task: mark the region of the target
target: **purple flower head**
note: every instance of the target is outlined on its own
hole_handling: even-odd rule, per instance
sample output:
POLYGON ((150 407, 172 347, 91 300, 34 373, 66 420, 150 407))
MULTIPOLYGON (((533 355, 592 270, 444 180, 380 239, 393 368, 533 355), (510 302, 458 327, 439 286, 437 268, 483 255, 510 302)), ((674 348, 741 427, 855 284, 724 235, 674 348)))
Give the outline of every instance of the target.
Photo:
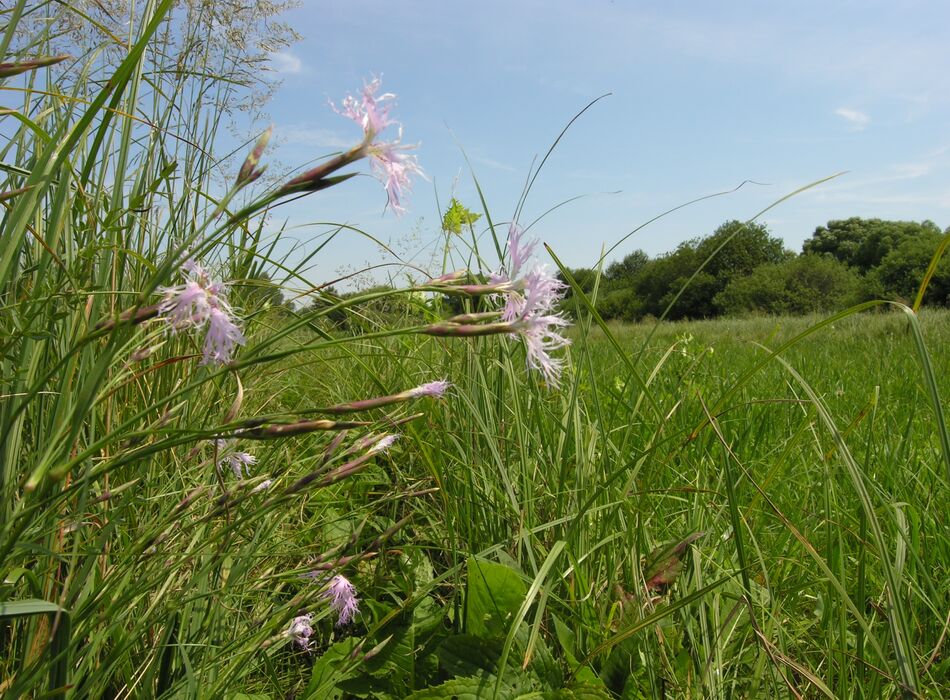
POLYGON ((401 145, 401 129, 400 138, 392 142, 372 142, 363 148, 370 160, 372 171, 383 184, 387 192, 388 204, 397 215, 404 213, 405 209, 400 203, 404 193, 411 191, 411 175, 417 175, 424 178, 424 174, 418 164, 416 156, 404 153, 416 145, 401 145))
POLYGON ((502 319, 507 322, 513 321, 536 315, 546 315, 550 313, 561 299, 568 286, 552 275, 546 266, 538 266, 511 284, 512 290, 507 293, 506 303, 502 313, 502 319))
POLYGON ((236 345, 246 345, 246 339, 240 329, 233 321, 226 304, 214 304, 211 309, 208 316, 209 322, 203 350, 202 364, 225 364, 230 360, 236 345))
POLYGON ((509 263, 507 271, 502 270, 491 275, 489 279, 492 284, 496 284, 514 281, 533 254, 538 242, 535 238, 528 241, 523 240, 524 233, 522 228, 513 222, 509 226, 508 241, 509 263))
POLYGON ((451 383, 446 380, 436 380, 411 389, 409 393, 413 398, 428 397, 441 398, 447 390, 451 387, 451 383))
POLYGON ((398 438, 399 434, 391 434, 383 437, 370 447, 368 451, 369 454, 374 454, 387 451, 398 438))
POLYGON ((522 268, 528 260, 533 254, 538 242, 535 238, 526 242, 522 241, 523 233, 523 229, 515 223, 511 223, 509 230, 508 241, 511 264, 510 275, 513 278, 517 277, 522 268))
POLYGON ((378 135, 389 126, 398 123, 389 117, 390 103, 396 96, 388 92, 377 96, 381 81, 377 78, 363 87, 361 99, 349 95, 342 101, 342 110, 331 104, 336 112, 353 120, 363 128, 364 136, 361 153, 370 160, 372 172, 383 184, 387 192, 387 205, 398 215, 405 211, 400 202, 405 192, 411 191, 411 175, 425 177, 414 155, 409 155, 405 151, 415 149, 416 145, 403 145, 401 126, 396 141, 385 141, 377 140, 378 135))
POLYGON ((182 265, 181 270, 186 277, 185 283, 178 286, 159 289, 165 296, 159 307, 159 312, 168 322, 172 333, 188 328, 199 330, 207 326, 202 364, 225 363, 230 361, 236 345, 246 345, 246 338, 233 319, 234 313, 226 298, 226 285, 212 280, 205 269, 193 260, 189 260, 182 265))
POLYGON ((554 350, 568 345, 569 341, 559 333, 559 329, 569 325, 568 321, 555 312, 557 304, 563 297, 568 286, 555 277, 545 265, 538 265, 527 272, 522 272, 529 261, 537 244, 537 240, 523 241, 523 230, 514 223, 509 228, 508 245, 510 263, 508 272, 501 271, 491 276, 492 283, 502 285, 506 302, 501 314, 503 322, 513 324, 515 330, 514 335, 521 337, 526 345, 528 366, 541 372, 548 384, 556 385, 563 367, 563 360, 553 358, 550 353, 554 350))
POLYGON ((551 356, 552 351, 570 344, 570 341, 558 333, 558 329, 569 325, 569 321, 558 315, 536 315, 527 317, 516 323, 517 333, 524 340, 527 353, 527 362, 530 367, 540 372, 551 386, 557 386, 560 374, 563 368, 563 360, 551 356))
POLYGON ((313 633, 313 629, 311 625, 312 618, 312 614, 306 614, 294 618, 285 634, 290 638, 294 645, 302 649, 308 649, 310 646, 310 638, 313 633))
POLYGON ((251 490, 251 493, 254 494, 259 493, 265 491, 270 488, 273 483, 273 479, 266 479, 251 490))
POLYGON ((174 329, 191 325, 199 325, 208 314, 210 310, 207 298, 207 292, 197 281, 189 280, 184 285, 175 288, 165 289, 166 299, 160 304, 160 311, 164 313, 174 329))
POLYGON ((248 453, 240 451, 234 449, 235 441, 218 439, 215 443, 218 450, 218 454, 216 465, 220 469, 225 465, 229 466, 237 479, 243 479, 245 475, 250 475, 250 465, 257 464, 257 459, 248 453))
POLYGON ((358 601, 354 587, 343 575, 336 575, 331 578, 326 590, 321 595, 328 600, 331 608, 338 613, 337 626, 342 626, 350 622, 358 611, 358 601))
POLYGON ((391 124, 396 123, 389 116, 390 104, 384 104, 396 98, 391 92, 376 96, 381 84, 380 78, 375 78, 369 83, 364 85, 360 100, 350 94, 342 101, 342 109, 337 109, 331 101, 332 108, 340 114, 353 120, 363 128, 366 139, 370 141, 379 133, 391 124))

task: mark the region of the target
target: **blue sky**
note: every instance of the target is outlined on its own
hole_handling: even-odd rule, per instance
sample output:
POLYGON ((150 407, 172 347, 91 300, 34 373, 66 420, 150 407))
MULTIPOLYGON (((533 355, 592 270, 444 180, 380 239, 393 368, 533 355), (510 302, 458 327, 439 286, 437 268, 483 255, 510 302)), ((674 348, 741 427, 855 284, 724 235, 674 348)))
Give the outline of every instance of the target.
MULTIPOLYGON (((357 141, 360 128, 329 110, 328 99, 338 102, 374 75, 382 75, 383 89, 399 95, 394 115, 404 126, 404 143, 419 143, 418 158, 430 181, 417 181, 404 217, 382 212, 386 197, 379 183, 368 176, 277 210, 272 226, 285 221, 305 250, 327 229, 314 222, 343 222, 364 230, 425 267, 440 244, 438 198, 443 208, 453 195, 472 208, 480 208, 465 150, 496 223, 510 221, 533 160, 543 155, 569 120, 596 96, 611 93, 574 123, 538 177, 520 220, 525 225, 565 200, 581 197, 542 218, 531 230, 571 266, 592 266, 602 251, 647 220, 681 203, 752 180, 735 193, 698 203, 651 224, 621 245, 608 259, 616 259, 639 247, 656 256, 689 238, 708 234, 727 219, 747 219, 796 188, 843 170, 848 174, 772 208, 761 219, 794 250, 827 220, 857 216, 934 221, 945 229, 950 219, 950 2, 631 2, 596 0, 585 2, 305 2, 286 17, 305 38, 272 59, 272 66, 282 83, 268 109, 276 131, 271 157, 284 165, 303 163, 357 141)), ((323 250, 308 275, 317 282, 334 277, 337 270, 385 261, 378 247, 354 233, 344 233, 323 250)))

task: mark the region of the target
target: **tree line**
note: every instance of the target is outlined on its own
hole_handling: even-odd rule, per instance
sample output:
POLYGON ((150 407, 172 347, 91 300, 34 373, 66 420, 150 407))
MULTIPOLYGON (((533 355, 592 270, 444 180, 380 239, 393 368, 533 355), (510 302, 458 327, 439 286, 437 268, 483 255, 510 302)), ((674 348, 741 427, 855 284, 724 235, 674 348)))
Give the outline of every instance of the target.
MULTIPOLYGON (((597 295, 597 309, 604 318, 631 321, 664 316, 671 320, 750 314, 799 314, 836 311, 872 298, 912 302, 943 238, 949 235, 931 221, 909 222, 854 217, 818 227, 804 243, 800 255, 786 248, 780 238, 772 235, 765 224, 727 221, 710 235, 685 241, 672 251, 653 258, 639 249, 608 265, 601 274, 597 295)), ((924 296, 924 304, 950 306, 950 259, 942 257, 924 296)), ((599 271, 588 268, 570 269, 576 283, 589 295, 594 289, 599 271)))

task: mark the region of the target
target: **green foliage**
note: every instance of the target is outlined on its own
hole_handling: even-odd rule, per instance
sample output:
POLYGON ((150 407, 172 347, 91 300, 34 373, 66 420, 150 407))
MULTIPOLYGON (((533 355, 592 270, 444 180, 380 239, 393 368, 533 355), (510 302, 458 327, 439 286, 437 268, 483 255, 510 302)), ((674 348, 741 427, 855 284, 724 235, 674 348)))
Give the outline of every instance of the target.
POLYGON ((643 318, 646 313, 645 304, 634 288, 630 287, 610 289, 603 292, 597 306, 598 311, 604 318, 621 320, 628 322, 636 322, 643 318))
MULTIPOLYGON (((597 270, 589 268, 576 268, 569 270, 577 285, 586 295, 591 296, 598 283, 598 279, 600 276, 597 270)), ((574 295, 574 289, 568 286, 562 306, 567 314, 572 314, 574 310, 574 304, 570 301, 574 295)), ((559 273, 558 277, 562 282, 566 281, 564 275, 559 273)))
MULTIPOLYGON (((5 169, 0 273, 0 694, 40 698, 58 693, 66 672, 72 697, 376 698, 531 697, 553 700, 666 697, 950 697, 945 618, 950 542, 946 536, 950 444, 941 399, 950 389, 950 312, 925 309, 919 316, 873 312, 874 304, 837 316, 622 325, 595 320, 576 293, 572 360, 561 388, 553 391, 525 373, 523 349, 507 338, 422 339, 404 328, 436 314, 416 293, 384 286, 299 309, 278 308, 279 278, 304 279, 243 215, 229 220, 233 192, 214 200, 214 131, 222 116, 187 101, 232 83, 194 56, 149 43, 153 31, 182 39, 162 19, 170 1, 132 23, 139 33, 89 55, 62 92, 54 65, 36 84, 1 154, 5 169), (235 278, 234 301, 243 308, 248 345, 227 367, 199 365, 200 341, 139 315, 177 281, 178 254, 189 248, 235 278), (455 385, 446 397, 352 412, 344 429, 254 440, 263 424, 297 431, 342 402, 397 392, 443 376, 455 385), (338 628, 320 577, 344 570, 359 592, 361 613, 338 628), (236 439, 259 458, 252 477, 238 480, 215 469, 221 436, 236 439), (350 459, 396 423, 403 435, 392 451, 356 465, 350 459), (306 651, 289 643, 288 623, 303 612, 313 613, 313 643, 306 651)), ((789 261, 764 229, 747 230, 731 222, 706 241, 692 241, 651 262, 635 255, 604 278, 599 301, 633 317, 667 312, 677 318, 717 313, 717 299, 763 267, 795 294, 837 294, 856 278, 839 262, 789 261)), ((885 292, 904 295, 925 260, 930 238, 920 234, 891 247, 869 273, 885 292)), ((935 300, 946 297, 942 267, 931 284, 935 300)), ((578 272, 579 290, 592 289, 589 271, 578 272)), ((202 35, 184 25, 198 51, 202 35)))
MULTIPOLYGON (((608 266, 598 307, 603 317, 636 322, 647 315, 675 320, 747 313, 802 314, 840 310, 860 301, 882 298, 912 302, 943 237, 933 222, 899 222, 854 218, 829 222, 804 243, 804 253, 799 257, 785 250, 780 240, 770 235, 764 225, 727 222, 709 237, 683 242, 675 250, 651 260, 639 250, 608 266)), ((942 259, 930 281, 924 302, 934 305, 950 304, 950 263, 942 259)))
POLYGON ((504 635, 527 592, 527 588, 519 575, 508 567, 488 561, 480 561, 471 557, 467 564, 467 585, 465 603, 465 631, 475 636, 490 639, 504 635))
MULTIPOLYGON (((942 237, 936 232, 929 231, 925 234, 903 239, 883 257, 878 266, 870 272, 869 281, 880 297, 899 300, 909 303, 915 298, 925 273, 933 258, 942 237)), ((950 260, 945 256, 940 260, 923 299, 926 304, 950 305, 950 260)))
POLYGON ((607 266, 605 273, 605 278, 609 281, 614 283, 633 280, 650 262, 649 255, 642 250, 636 250, 628 254, 620 261, 616 261, 607 266))
POLYGON ((481 214, 473 212, 465 207, 453 196, 443 217, 442 224, 442 230, 446 232, 461 235, 463 227, 470 228, 481 218, 481 214))
POLYGON ((785 248, 782 239, 772 236, 764 224, 753 222, 742 222, 734 220, 723 224, 710 236, 701 240, 696 246, 696 254, 698 259, 706 263, 703 271, 715 278, 718 284, 723 288, 733 279, 750 274, 755 268, 763 264, 778 263, 787 259, 791 255, 785 248))
POLYGON ((927 221, 920 223, 852 217, 848 219, 831 221, 825 226, 818 227, 812 235, 803 245, 803 252, 828 255, 861 272, 866 273, 879 266, 887 255, 905 241, 921 238, 931 240, 940 234, 940 230, 933 222, 927 221))
POLYGON ((607 283, 600 312, 606 317, 637 321, 646 314, 676 320, 686 318, 704 318, 716 316, 722 311, 713 301, 731 282, 749 275, 758 265, 778 263, 790 257, 780 239, 770 235, 767 228, 762 224, 730 221, 723 224, 710 236, 681 243, 674 251, 650 260, 641 250, 630 253, 622 262, 609 265, 606 274, 607 283))
POLYGON ((725 314, 734 315, 752 312, 772 314, 804 314, 839 310, 858 302, 863 285, 860 275, 835 259, 814 254, 805 254, 780 263, 765 264, 755 269, 750 275, 733 280, 714 300, 717 307, 725 314))

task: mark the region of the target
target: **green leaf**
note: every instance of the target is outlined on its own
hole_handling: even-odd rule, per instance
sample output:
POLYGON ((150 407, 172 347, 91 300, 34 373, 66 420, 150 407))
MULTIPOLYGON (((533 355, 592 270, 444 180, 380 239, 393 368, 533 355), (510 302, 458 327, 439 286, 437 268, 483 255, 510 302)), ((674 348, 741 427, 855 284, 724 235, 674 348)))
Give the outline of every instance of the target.
POLYGON ((507 567, 493 562, 478 560, 473 557, 468 560, 468 582, 465 598, 465 631, 469 634, 488 639, 504 636, 528 591, 528 587, 519 575, 507 567))
POLYGON ((7 618, 25 617, 40 614, 59 615, 59 620, 49 649, 52 661, 50 665, 50 688, 55 689, 62 688, 68 684, 68 648, 70 637, 70 616, 67 610, 54 603, 39 599, 28 599, 24 600, 0 602, 0 619, 7 618))
POLYGON ((602 684, 582 683, 578 682, 573 684, 566 688, 544 693, 541 697, 545 700, 611 700, 611 696, 605 689, 602 684))
POLYGON ((0 602, 0 618, 28 616, 40 614, 50 614, 61 613, 66 614, 66 610, 54 603, 38 599, 26 599, 28 600, 0 602))
POLYGON ((482 215, 474 212, 473 212, 462 205, 457 199, 453 197, 450 202, 450 204, 444 215, 442 225, 443 230, 457 235, 461 235, 463 226, 472 226, 482 215))
POLYGON ((514 700, 530 692, 533 688, 530 679, 520 674, 508 673, 499 683, 494 675, 485 673, 479 675, 463 678, 452 679, 438 686, 418 691, 407 697, 407 700, 514 700))
POLYGON ((357 639, 350 637, 334 644, 321 656, 317 659, 312 668, 312 674, 303 697, 315 697, 331 699, 342 698, 342 692, 337 688, 337 684, 354 676, 356 669, 354 664, 348 663, 353 652, 357 645, 357 639))
POLYGON ((501 653, 501 649, 497 642, 490 642, 482 638, 467 634, 451 636, 442 642, 436 652, 442 671, 450 676, 472 676, 482 672, 494 672, 501 653))

